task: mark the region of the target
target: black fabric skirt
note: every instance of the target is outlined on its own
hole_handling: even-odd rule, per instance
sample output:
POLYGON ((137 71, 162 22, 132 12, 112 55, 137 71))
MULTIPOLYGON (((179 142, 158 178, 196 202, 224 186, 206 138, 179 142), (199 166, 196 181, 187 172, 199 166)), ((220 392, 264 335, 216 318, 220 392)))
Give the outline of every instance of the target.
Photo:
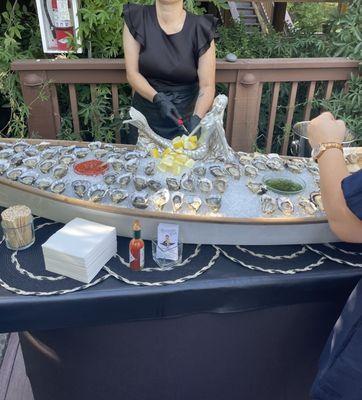
MULTIPOLYGON (((170 139, 183 134, 184 132, 181 127, 176 127, 174 123, 168 119, 163 119, 160 114, 159 109, 151 102, 144 98, 139 94, 136 91, 132 100, 132 106, 141 112, 146 118, 150 126, 156 133, 165 138, 170 139)), ((154 88, 159 92, 164 93, 172 102, 176 107, 183 119, 186 120, 192 115, 195 105, 199 89, 197 82, 195 84, 179 86, 160 85, 154 88)), ((132 144, 136 144, 138 137, 138 129, 130 125, 128 139, 128 143, 132 144)))

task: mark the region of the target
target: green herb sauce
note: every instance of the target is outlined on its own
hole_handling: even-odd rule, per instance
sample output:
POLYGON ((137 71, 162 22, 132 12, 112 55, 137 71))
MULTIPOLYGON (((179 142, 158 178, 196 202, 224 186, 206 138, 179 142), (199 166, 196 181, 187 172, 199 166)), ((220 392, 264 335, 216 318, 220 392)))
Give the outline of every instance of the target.
POLYGON ((278 179, 266 179, 265 183, 270 189, 274 189, 279 191, 288 192, 297 192, 302 190, 303 186, 300 184, 291 180, 287 179, 280 178, 278 179))

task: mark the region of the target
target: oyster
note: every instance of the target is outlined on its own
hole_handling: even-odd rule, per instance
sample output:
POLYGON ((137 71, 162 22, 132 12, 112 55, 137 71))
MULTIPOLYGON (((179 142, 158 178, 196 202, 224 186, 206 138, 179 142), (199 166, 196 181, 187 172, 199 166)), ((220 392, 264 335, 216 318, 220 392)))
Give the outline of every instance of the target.
POLYGON ((300 160, 287 160, 285 163, 285 167, 289 170, 294 173, 301 173, 305 167, 305 163, 300 160))
POLYGON ((87 194, 90 201, 95 202, 99 202, 106 196, 107 192, 107 187, 103 185, 97 184, 96 185, 92 185, 88 190, 87 194))
POLYGON ((310 200, 320 211, 324 211, 324 207, 322 201, 322 197, 320 192, 315 191, 310 194, 310 200))
POLYGON ((282 196, 284 197, 279 197, 277 200, 277 204, 279 209, 283 214, 288 216, 294 213, 294 206, 290 199, 287 199, 289 198, 282 196))
POLYGON ((39 188, 40 189, 45 190, 50 187, 53 181, 51 178, 43 177, 39 178, 35 181, 35 186, 39 188))
POLYGON ((38 157, 28 157, 23 159, 23 163, 26 167, 30 168, 34 168, 38 165, 39 159, 38 157))
POLYGON ((314 163, 309 163, 307 166, 307 170, 313 175, 318 176, 319 174, 319 168, 317 164, 313 162, 314 163))
POLYGON ((284 163, 281 157, 277 154, 269 154, 267 157, 266 165, 269 169, 274 170, 276 171, 281 170, 284 168, 284 163))
POLYGON ((259 170, 265 170, 267 169, 267 165, 266 164, 268 160, 268 158, 264 155, 257 155, 252 159, 251 164, 259 170))
POLYGON ((214 188, 220 193, 224 193, 226 191, 227 187, 227 180, 223 178, 218 178, 214 180, 213 183, 214 188))
POLYGON ((156 192, 151 198, 153 203, 157 209, 157 210, 161 211, 168 202, 170 198, 170 193, 167 188, 166 190, 165 188, 156 192))
POLYGON ((36 180, 38 178, 38 174, 32 171, 26 171, 17 179, 22 183, 28 185, 32 185, 36 180))
POLYGON ((229 163, 225 165, 225 169, 232 178, 237 180, 240 179, 240 169, 238 165, 233 163, 229 163))
POLYGON ((268 214, 268 215, 272 214, 276 211, 277 207, 277 203, 275 199, 268 195, 264 194, 265 195, 262 195, 260 199, 261 205, 261 209, 263 214, 268 214))
POLYGON ((218 165, 214 165, 209 167, 210 173, 215 177, 223 177, 227 174, 226 173, 225 169, 218 165))
POLYGON ((183 193, 179 192, 174 192, 171 197, 172 207, 174 212, 178 212, 182 207, 183 205, 183 201, 184 197, 183 193))
POLYGON ((24 157, 24 153, 15 153, 10 159, 10 164, 16 166, 22 165, 24 157))
POLYGON ((19 141, 14 144, 13 148, 16 153, 24 152, 27 147, 29 146, 27 142, 23 141, 19 141))
POLYGON ((175 178, 166 178, 166 182, 167 186, 170 191, 178 191, 180 188, 180 181, 175 178))
POLYGON ((136 151, 128 151, 125 155, 124 157, 126 161, 128 161, 132 159, 145 157, 147 153, 145 153, 139 150, 134 150, 136 151))
POLYGON ((61 154, 72 154, 74 151, 76 147, 75 145, 71 145, 67 146, 64 146, 61 150, 61 154))
POLYGON ((65 164, 61 164, 54 167, 53 171, 53 175, 56 179, 60 179, 64 177, 68 172, 68 168, 65 164))
POLYGON ((131 174, 124 174, 120 176, 119 176, 117 180, 117 182, 120 188, 125 188, 130 183, 131 179, 131 174))
POLYGON ((55 148, 48 148, 43 151, 42 150, 41 157, 44 159, 51 159, 55 158, 58 152, 59 151, 55 148))
POLYGON ((197 213, 200 208, 202 204, 202 200, 199 197, 195 196, 188 196, 186 200, 186 204, 187 203, 189 209, 195 213, 197 213))
POLYGON ((2 150, 0 150, 0 159, 5 159, 9 158, 14 154, 14 150, 10 148, 6 148, 2 150))
POLYGON ((251 163, 252 159, 252 156, 250 154, 242 152, 240 152, 238 153, 239 157, 239 163, 244 166, 251 163))
POLYGON ((59 194, 63 193, 66 187, 66 182, 63 180, 55 180, 50 187, 50 190, 54 193, 59 194))
POLYGON ((258 175, 258 170, 255 166, 251 165, 245 165, 244 170, 244 174, 249 177, 254 178, 258 175))
POLYGON ((94 156, 98 159, 100 159, 104 157, 108 154, 108 150, 107 150, 103 148, 98 148, 94 150, 94 156))
POLYGON ((74 155, 79 159, 85 158, 89 153, 89 149, 85 147, 79 147, 74 150, 74 155))
POLYGON ((114 151, 114 145, 110 143, 105 143, 107 144, 103 144, 105 145, 103 146, 105 150, 109 151, 107 152, 114 151))
POLYGON ((207 178, 200 178, 198 181, 198 186, 201 192, 206 193, 212 192, 211 191, 213 187, 212 182, 207 178))
POLYGON ((71 185, 74 192, 79 198, 83 198, 91 186, 89 181, 85 180, 75 180, 77 181, 73 181, 71 185))
POLYGON ((148 206, 149 202, 149 198, 147 194, 137 193, 132 196, 132 200, 131 201, 132 205, 136 208, 142 209, 146 209, 148 206))
POLYGON ((92 142, 88 144, 88 148, 92 151, 96 150, 97 149, 101 148, 102 144, 100 141, 94 141, 96 142, 92 142))
POLYGON ((56 161, 54 160, 44 160, 39 164, 39 168, 41 172, 45 174, 49 172, 54 166, 56 163, 56 161))
POLYGON ((37 156, 39 152, 38 151, 35 146, 30 146, 25 149, 25 154, 30 157, 32 157, 37 156))
POLYGON ((311 215, 315 214, 317 211, 318 210, 316 206, 313 202, 308 199, 304 197, 300 197, 298 204, 303 211, 308 214, 311 215))
POLYGON ((137 171, 139 164, 139 160, 136 158, 134 158, 126 162, 125 167, 126 171, 129 172, 135 173, 137 171))
POLYGON ((351 152, 351 153, 345 155, 345 160, 348 165, 355 164, 357 164, 359 160, 360 155, 359 154, 355 152, 351 152))
POLYGON ((137 191, 141 191, 145 189, 147 186, 147 180, 144 178, 140 176, 137 176, 133 178, 133 180, 134 186, 137 191))
POLYGON ((112 157, 110 157, 107 161, 107 163, 110 163, 114 171, 119 172, 121 172, 124 168, 124 162, 119 159, 112 157))
POLYGON ((109 173, 105 174, 103 178, 104 182, 108 185, 111 185, 115 183, 116 181, 117 176, 113 173, 109 173))
POLYGON ((76 157, 72 154, 65 154, 59 158, 59 163, 68 166, 72 164, 76 161, 76 157))
POLYGON ((192 171, 194 175, 195 175, 199 177, 204 177, 206 174, 206 168, 203 166, 198 166, 194 167, 192 171))
POLYGON ((249 190, 255 194, 262 195, 266 193, 267 191, 267 190, 266 186, 259 182, 254 182, 250 180, 249 180, 246 185, 249 189, 249 190))
POLYGON ((124 190, 116 188, 112 188, 111 190, 110 188, 109 194, 110 198, 113 203, 118 204, 124 201, 128 196, 128 192, 124 190))
POLYGON ((25 172, 25 169, 23 168, 18 167, 7 171, 6 176, 9 179, 15 181, 25 172))
POLYGON ((190 175, 186 174, 185 173, 181 179, 181 188, 185 190, 190 192, 194 192, 195 190, 195 182, 194 178, 190 175))
POLYGON ((150 189, 155 192, 156 192, 162 188, 162 186, 161 182, 158 181, 153 179, 149 179, 147 184, 150 189))
POLYGON ((36 148, 39 150, 37 151, 43 152, 46 148, 50 146, 50 142, 48 142, 44 141, 36 145, 36 148))
POLYGON ((10 167, 10 163, 4 160, 0 160, 0 175, 4 174, 9 167, 10 167))
POLYGON ((156 168, 156 163, 153 161, 150 162, 145 166, 144 171, 146 175, 150 176, 155 174, 156 168))
POLYGON ((206 206, 207 205, 211 212, 216 213, 218 212, 221 206, 222 199, 221 196, 210 196, 205 199, 206 206))

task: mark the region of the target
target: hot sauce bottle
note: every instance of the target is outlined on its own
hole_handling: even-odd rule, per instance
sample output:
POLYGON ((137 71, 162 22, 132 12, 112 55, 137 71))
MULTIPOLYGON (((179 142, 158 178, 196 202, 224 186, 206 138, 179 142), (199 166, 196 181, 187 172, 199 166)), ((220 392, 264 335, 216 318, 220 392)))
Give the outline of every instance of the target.
POLYGON ((136 271, 140 271, 144 266, 144 242, 141 238, 141 228, 140 224, 138 220, 135 220, 132 227, 133 233, 133 238, 130 242, 129 247, 129 261, 131 270, 136 271))

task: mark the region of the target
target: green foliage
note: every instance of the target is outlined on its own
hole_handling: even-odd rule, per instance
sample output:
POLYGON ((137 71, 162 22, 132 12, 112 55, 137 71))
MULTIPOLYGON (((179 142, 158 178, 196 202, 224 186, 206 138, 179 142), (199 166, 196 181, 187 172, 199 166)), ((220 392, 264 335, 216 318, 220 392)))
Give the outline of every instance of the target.
POLYGON ((331 18, 335 17, 337 9, 337 3, 288 3, 288 10, 291 16, 295 29, 303 31, 305 33, 309 32, 312 33, 318 32, 322 32, 324 24, 328 22, 331 18))

